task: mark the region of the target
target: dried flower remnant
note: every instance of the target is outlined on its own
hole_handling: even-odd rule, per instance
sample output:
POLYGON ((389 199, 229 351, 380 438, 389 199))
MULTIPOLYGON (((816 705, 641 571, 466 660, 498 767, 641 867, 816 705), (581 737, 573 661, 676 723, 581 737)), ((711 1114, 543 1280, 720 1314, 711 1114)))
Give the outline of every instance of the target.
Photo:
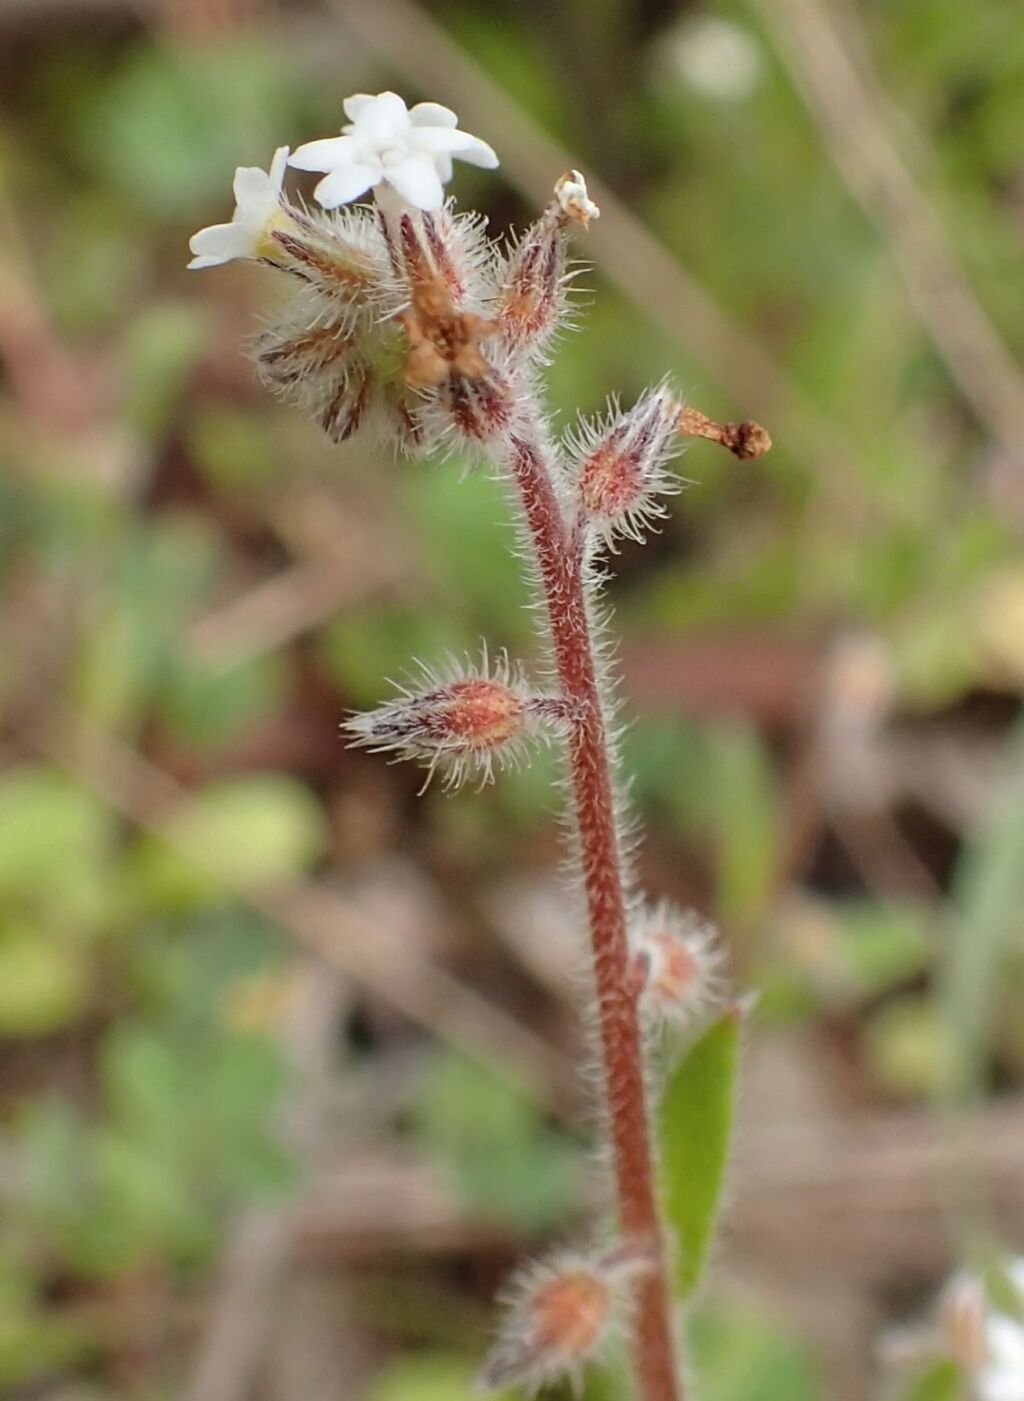
POLYGON ((533 694, 503 654, 492 668, 485 655, 479 670, 451 658, 445 673, 438 675, 424 667, 416 687, 398 686, 399 696, 370 712, 355 716, 344 725, 354 743, 378 751, 395 751, 400 757, 416 759, 429 764, 428 780, 439 767, 445 774, 445 788, 456 788, 472 773, 484 784, 493 778, 494 767, 505 769, 519 762, 530 740, 546 740, 563 729, 565 708, 559 700, 533 694))
POLYGON ((718 443, 729 451, 740 460, 754 460, 766 454, 772 446, 772 440, 766 429, 756 421, 750 420, 721 424, 695 409, 687 407, 679 414, 678 429, 683 436, 694 436, 718 443))
POLYGON ((483 1393, 519 1383, 531 1391, 564 1378, 568 1380, 578 1395, 584 1366, 598 1355, 616 1333, 629 1309, 630 1287, 652 1266, 649 1256, 641 1249, 619 1249, 595 1257, 566 1251, 527 1268, 510 1286, 500 1335, 485 1364, 478 1387, 483 1393))
POLYGON ((668 902, 661 902, 653 909, 641 912, 632 922, 630 932, 636 993, 642 1010, 649 1020, 692 1025, 710 1006, 721 1001, 723 956, 713 926, 692 912, 682 912, 668 902))
POLYGON ((584 229, 588 227, 590 222, 600 217, 600 210, 596 203, 590 198, 585 179, 579 171, 573 169, 562 175, 555 184, 554 190, 555 202, 566 219, 581 224, 584 229))
POLYGON ((448 291, 440 282, 428 281, 413 287, 411 311, 398 314, 397 318, 407 332, 410 348, 405 365, 405 377, 410 386, 420 389, 438 387, 453 374, 472 380, 484 379, 492 369, 480 348, 480 342, 498 329, 498 323, 471 313, 458 312, 448 291))

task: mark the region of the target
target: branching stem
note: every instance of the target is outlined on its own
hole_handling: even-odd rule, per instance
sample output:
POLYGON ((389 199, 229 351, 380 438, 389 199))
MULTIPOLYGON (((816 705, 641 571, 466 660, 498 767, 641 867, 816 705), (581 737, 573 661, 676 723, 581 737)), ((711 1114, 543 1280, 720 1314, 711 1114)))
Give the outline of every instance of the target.
POLYGON ((623 1241, 648 1251, 652 1264, 637 1286, 633 1345, 637 1390, 641 1401, 685 1401, 676 1370, 664 1239, 655 1190, 640 1027, 630 973, 624 873, 616 816, 607 730, 586 599, 583 553, 568 535, 544 449, 537 442, 516 436, 511 443, 510 462, 538 563, 561 688, 575 715, 568 739, 571 784, 590 931, 599 1016, 607 1112, 623 1241))

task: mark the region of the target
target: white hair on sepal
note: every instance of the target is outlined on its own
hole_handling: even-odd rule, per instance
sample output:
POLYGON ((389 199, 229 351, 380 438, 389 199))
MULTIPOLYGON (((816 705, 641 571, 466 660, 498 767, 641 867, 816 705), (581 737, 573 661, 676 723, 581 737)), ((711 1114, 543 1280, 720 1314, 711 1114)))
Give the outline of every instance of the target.
POLYGON ((481 787, 493 781, 494 773, 521 765, 532 742, 548 742, 565 731, 565 707, 557 697, 534 693, 528 685, 521 666, 512 663, 504 650, 492 662, 484 645, 479 665, 452 653, 436 668, 419 663, 419 673, 393 685, 398 695, 369 712, 353 716, 343 726, 353 745, 417 760, 429 766, 425 788, 436 771, 444 774, 444 790, 455 789, 473 775, 481 787))
POLYGON ((678 493, 684 484, 677 474, 666 471, 667 464, 683 450, 678 429, 680 406, 667 380, 640 398, 629 410, 623 411, 617 398, 611 398, 605 414, 592 418, 581 417, 564 435, 565 448, 575 480, 576 506, 579 520, 596 541, 615 552, 617 539, 625 537, 641 543, 668 511, 662 498, 678 493))
POLYGON ((584 1367, 607 1353, 622 1336, 632 1313, 635 1282, 651 1269, 652 1255, 644 1244, 615 1243, 602 1250, 559 1249, 519 1269, 498 1296, 504 1312, 499 1335, 486 1360, 476 1389, 483 1394, 517 1384, 534 1394, 549 1383, 567 1380, 575 1396, 581 1396, 584 1367))

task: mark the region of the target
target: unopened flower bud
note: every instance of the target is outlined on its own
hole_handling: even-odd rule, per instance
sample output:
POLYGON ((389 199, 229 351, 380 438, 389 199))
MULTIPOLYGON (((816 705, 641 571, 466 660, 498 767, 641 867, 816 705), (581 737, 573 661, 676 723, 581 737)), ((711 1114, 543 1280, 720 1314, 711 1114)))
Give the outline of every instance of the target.
POLYGON ((485 655, 481 669, 476 671, 452 659, 445 674, 433 674, 425 668, 416 689, 399 686, 400 696, 370 712, 353 718, 345 726, 354 743, 379 751, 393 750, 401 757, 415 758, 429 764, 428 779, 439 766, 446 774, 445 788, 456 787, 473 771, 484 784, 492 779, 494 766, 507 769, 519 760, 530 738, 547 738, 562 726, 562 705, 560 701, 531 694, 519 672, 512 669, 503 654, 491 672, 485 655))
POLYGON ((498 1341, 487 1360, 480 1381, 480 1390, 489 1391, 520 1383, 533 1390, 566 1376, 577 1388, 584 1365, 594 1357, 614 1333, 626 1307, 632 1282, 651 1265, 646 1251, 622 1247, 595 1258, 566 1251, 530 1268, 513 1285, 507 1297, 507 1311, 498 1341))
POLYGON ((717 945, 713 927, 692 912, 682 912, 667 902, 662 902, 653 909, 641 912, 633 921, 630 931, 635 989, 641 1009, 652 1018, 680 1023, 692 1021, 703 1013, 720 993, 722 954, 717 945))
POLYGON ((600 212, 587 195, 585 182, 579 172, 571 171, 562 176, 556 184, 553 201, 510 251, 499 295, 499 320, 502 342, 511 354, 521 353, 532 359, 542 360, 553 333, 570 323, 566 247, 566 227, 573 222, 585 225, 600 212))
POLYGON ((658 497, 679 491, 679 480, 666 471, 666 464, 679 449, 677 426, 678 404, 664 385, 637 402, 629 412, 612 411, 606 419, 592 423, 583 422, 569 441, 570 455, 575 459, 578 503, 583 520, 590 522, 608 541, 623 535, 640 541, 653 520, 665 517, 665 507, 658 497))

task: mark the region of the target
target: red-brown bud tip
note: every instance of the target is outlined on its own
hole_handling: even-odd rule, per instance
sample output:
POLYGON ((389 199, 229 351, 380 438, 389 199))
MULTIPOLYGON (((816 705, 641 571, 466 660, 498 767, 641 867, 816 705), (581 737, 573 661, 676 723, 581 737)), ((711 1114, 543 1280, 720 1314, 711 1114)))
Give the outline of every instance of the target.
POLYGON ((488 1359, 481 1377, 481 1390, 492 1390, 519 1382, 533 1389, 564 1376, 577 1383, 584 1365, 596 1354, 611 1335, 627 1301, 632 1282, 652 1265, 649 1250, 637 1246, 623 1245, 596 1257, 567 1253, 533 1267, 513 1286, 500 1338, 488 1359))
POLYGON ((666 901, 651 910, 642 912, 633 922, 630 932, 633 955, 634 982, 641 1007, 652 1018, 686 1023, 703 1014, 720 993, 722 955, 712 926, 691 912, 681 912, 666 901))

